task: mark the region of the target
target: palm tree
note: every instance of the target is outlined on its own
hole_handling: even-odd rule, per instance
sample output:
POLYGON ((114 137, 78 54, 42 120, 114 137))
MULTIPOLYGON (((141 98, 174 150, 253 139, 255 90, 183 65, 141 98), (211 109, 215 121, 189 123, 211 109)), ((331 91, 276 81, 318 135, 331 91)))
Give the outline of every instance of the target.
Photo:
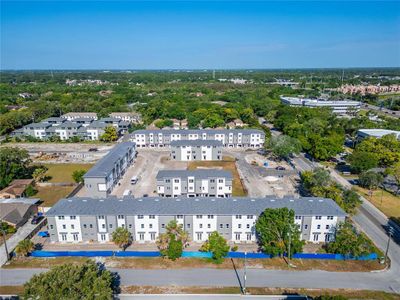
POLYGON ((34 250, 35 246, 35 245, 31 240, 27 239, 20 241, 17 245, 15 249, 16 254, 19 256, 25 256, 25 257, 34 250))
POLYGON ((125 251, 127 247, 131 244, 132 240, 132 236, 131 234, 126 228, 122 227, 118 227, 112 234, 112 239, 115 244, 119 247, 125 251))

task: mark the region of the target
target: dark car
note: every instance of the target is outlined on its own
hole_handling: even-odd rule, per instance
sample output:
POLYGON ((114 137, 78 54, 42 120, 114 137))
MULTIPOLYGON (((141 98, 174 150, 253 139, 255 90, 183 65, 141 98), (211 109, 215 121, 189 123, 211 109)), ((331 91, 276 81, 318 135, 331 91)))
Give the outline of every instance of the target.
POLYGON ((32 220, 31 223, 31 224, 35 225, 40 223, 39 222, 43 219, 43 216, 41 216, 35 215, 32 220))
POLYGON ((286 170, 286 168, 282 166, 278 166, 274 169, 279 170, 286 170))
POLYGON ((143 194, 143 197, 148 197, 148 194, 143 194))
POLYGON ((96 148, 91 148, 90 147, 89 152, 96 152, 99 150, 96 148))

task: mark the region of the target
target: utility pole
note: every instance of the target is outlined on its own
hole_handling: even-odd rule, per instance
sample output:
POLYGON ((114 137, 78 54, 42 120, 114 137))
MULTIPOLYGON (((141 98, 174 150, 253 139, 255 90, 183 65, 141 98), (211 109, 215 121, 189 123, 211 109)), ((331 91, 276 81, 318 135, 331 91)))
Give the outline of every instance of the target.
POLYGON ((247 251, 245 251, 244 256, 245 254, 244 261, 244 281, 243 290, 243 294, 246 295, 246 288, 247 272, 247 251))
POLYGON ((386 264, 388 253, 389 247, 391 238, 394 232, 394 228, 390 226, 389 226, 388 230, 388 234, 389 234, 387 246, 385 254, 385 257, 384 260, 386 264))
POLYGON ((4 246, 5 248, 6 253, 7 261, 9 260, 9 254, 7 246, 6 238, 6 234, 4 230, 2 225, 2 221, 0 219, 0 225, 2 233, 4 246))
POLYGON ((291 229, 289 226, 289 230, 288 234, 289 238, 288 253, 288 258, 289 266, 291 266, 290 262, 291 248, 291 229))

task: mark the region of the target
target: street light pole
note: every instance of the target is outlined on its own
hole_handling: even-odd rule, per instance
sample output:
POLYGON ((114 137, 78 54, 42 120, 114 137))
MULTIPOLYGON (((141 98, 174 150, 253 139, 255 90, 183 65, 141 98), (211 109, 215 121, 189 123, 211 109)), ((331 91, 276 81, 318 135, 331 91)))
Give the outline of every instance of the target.
POLYGON ((389 247, 391 238, 394 232, 394 231, 393 227, 389 226, 388 233, 389 234, 388 239, 387 247, 385 253, 385 258, 384 260, 386 264, 388 253, 389 247))
POLYGON ((247 272, 247 251, 245 251, 244 254, 245 255, 244 260, 244 278, 243 293, 245 296, 246 292, 246 288, 247 272))
POLYGON ((291 247, 291 231, 290 229, 288 233, 289 238, 288 253, 288 257, 289 265, 290 267, 290 263, 291 247))

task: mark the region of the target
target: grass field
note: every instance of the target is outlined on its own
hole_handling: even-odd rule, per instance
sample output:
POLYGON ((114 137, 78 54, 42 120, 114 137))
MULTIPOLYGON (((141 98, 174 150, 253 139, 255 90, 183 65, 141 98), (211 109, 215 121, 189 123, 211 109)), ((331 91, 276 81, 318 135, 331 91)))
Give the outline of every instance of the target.
MULTIPOLYGON (((285 260, 281 258, 274 258, 272 259, 255 259, 247 260, 247 266, 250 268, 277 270, 290 270, 294 271, 301 270, 319 270, 341 272, 368 272, 374 270, 382 270, 385 266, 380 264, 376 261, 353 261, 349 260, 345 261, 325 260, 305 260, 295 259, 291 261, 295 268, 289 268, 285 260)), ((153 258, 117 258, 105 258, 104 262, 107 268, 152 269, 179 269, 202 268, 233 269, 233 267, 240 268, 244 267, 244 259, 226 259, 220 264, 215 264, 208 259, 192 258, 183 258, 173 261, 159 257, 153 258)), ((3 266, 6 268, 36 268, 41 267, 46 268, 67 263, 74 263, 79 264, 84 262, 87 258, 68 257, 46 258, 31 258, 21 258, 13 259, 9 265, 3 266)))
POLYGON ((371 202, 388 217, 400 218, 400 197, 392 194, 381 189, 378 189, 372 192, 372 197, 369 196, 369 190, 361 187, 355 187, 358 192, 368 200, 371 202))
POLYGON ((188 166, 188 170, 194 170, 198 168, 213 168, 211 167, 220 168, 232 172, 233 176, 233 187, 232 196, 246 196, 247 192, 241 182, 239 174, 236 168, 235 160, 230 157, 223 157, 223 161, 196 161, 190 162, 188 166))
POLYGON ((72 173, 76 170, 88 170, 94 165, 92 164, 42 164, 48 168, 48 172, 47 170, 46 175, 52 178, 47 182, 60 182, 73 183, 72 173))
POLYGON ((53 206, 56 202, 62 198, 66 197, 75 187, 76 186, 51 186, 47 187, 36 187, 37 191, 39 192, 32 197, 35 198, 39 198, 44 202, 40 205, 46 207, 53 206))

